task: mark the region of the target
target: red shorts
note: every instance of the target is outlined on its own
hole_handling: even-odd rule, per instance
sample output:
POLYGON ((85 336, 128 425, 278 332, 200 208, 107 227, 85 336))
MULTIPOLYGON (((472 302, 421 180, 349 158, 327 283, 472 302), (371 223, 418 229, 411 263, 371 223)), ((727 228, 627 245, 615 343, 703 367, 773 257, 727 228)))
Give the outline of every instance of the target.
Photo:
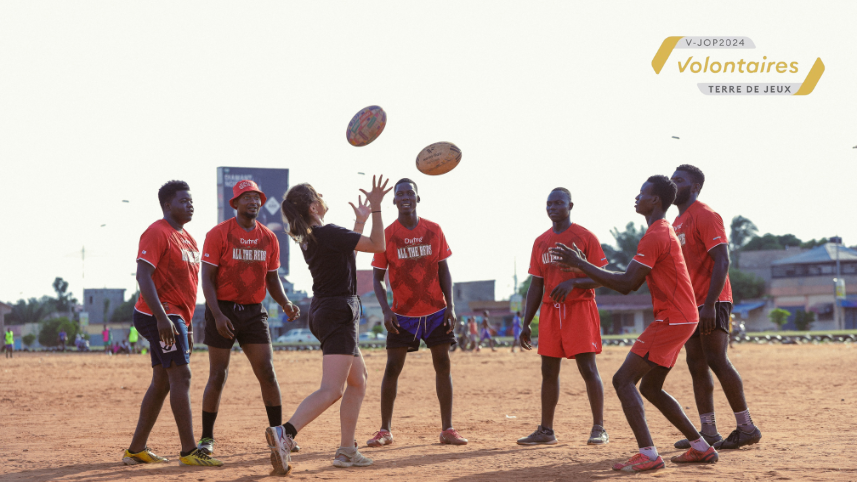
POLYGON ((585 353, 593 353, 600 354, 602 350, 600 328, 600 321, 597 306, 594 300, 582 300, 562 304, 548 303, 542 303, 539 321, 538 354, 549 357, 574 359, 576 354, 585 353))
POLYGON ((648 360, 666 368, 672 368, 675 364, 681 349, 697 328, 697 323, 669 325, 667 321, 652 322, 637 339, 632 347, 631 352, 643 357, 648 354, 648 360))

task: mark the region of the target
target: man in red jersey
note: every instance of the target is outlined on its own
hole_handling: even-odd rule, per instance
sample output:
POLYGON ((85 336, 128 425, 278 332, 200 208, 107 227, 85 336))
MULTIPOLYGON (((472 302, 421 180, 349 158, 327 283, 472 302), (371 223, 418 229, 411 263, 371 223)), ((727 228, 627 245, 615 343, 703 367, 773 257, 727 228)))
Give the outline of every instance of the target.
POLYGON ((649 227, 638 245, 637 253, 624 273, 605 270, 587 262, 577 247, 560 244, 550 250, 562 264, 581 270, 592 279, 602 285, 625 294, 638 289, 645 280, 651 292, 655 319, 638 338, 623 364, 613 378, 613 385, 621 401, 625 415, 638 443, 639 453, 626 462, 614 464, 613 470, 636 472, 661 468, 665 465, 654 446, 645 417, 641 393, 677 428, 687 437, 691 446, 686 453, 671 459, 674 463, 715 463, 719 454, 702 437, 684 413, 679 403, 663 389, 664 380, 674 365, 681 348, 695 330, 699 319, 692 287, 678 239, 669 223, 665 219, 666 211, 676 198, 676 186, 665 176, 650 176, 641 189, 635 207, 637 212, 645 216, 649 227), (635 387, 640 381, 640 391, 635 387))
MULTIPOLYGON (((680 214, 672 224, 679 240, 693 286, 700 317, 699 326, 685 345, 687 362, 692 378, 697 407, 701 421, 701 435, 717 449, 734 449, 759 442, 762 432, 753 424, 745 398, 741 376, 727 357, 732 303, 732 292, 728 274, 730 264, 727 235, 722 218, 708 206, 697 200, 705 180, 703 172, 695 166, 685 164, 677 167, 671 179, 677 186, 676 204, 680 214), (715 420, 713 394, 714 387, 709 367, 717 376, 736 419, 737 427, 724 441, 718 433, 715 420)), ((687 439, 675 443, 675 448, 688 448, 687 439)))
POLYGON ((547 214, 553 226, 535 240, 532 251, 529 272, 533 277, 528 290, 520 345, 527 350, 531 349, 531 322, 540 307, 538 352, 542 359, 541 423, 534 433, 517 441, 519 445, 557 444, 553 428, 554 415, 560 392, 560 366, 563 358, 575 359, 578 369, 586 384, 593 422, 588 445, 604 445, 609 439, 604 427, 603 412, 604 399, 602 382, 596 364, 596 355, 602 352, 599 317, 593 290, 598 285, 578 270, 569 271, 556 264, 549 250, 558 243, 577 246, 598 267, 606 266, 608 262, 598 240, 590 231, 570 221, 570 213, 573 208, 570 191, 560 187, 551 191, 547 199, 547 214))
POLYGON ((292 321, 299 315, 299 308, 288 300, 277 272, 280 266, 278 241, 274 233, 255 219, 267 199, 253 180, 242 180, 235 184, 230 204, 236 211, 236 216, 217 225, 206 236, 203 250, 202 281, 203 292, 206 299, 205 323, 205 342, 209 349, 210 372, 203 398, 203 432, 198 447, 209 454, 213 453, 214 445, 213 429, 229 367, 231 350, 236 339, 248 359, 261 386, 262 396, 270 426, 282 425, 282 406, 280 388, 273 365, 272 344, 267 320, 269 315, 262 304, 267 290, 292 321))
POLYGON ((136 304, 133 319, 136 329, 150 342, 153 373, 152 381, 142 401, 138 423, 130 447, 124 451, 123 462, 128 465, 144 463, 161 463, 169 461, 155 454, 146 444, 167 394, 170 394, 170 403, 177 425, 182 447, 180 462, 185 465, 218 466, 223 464, 197 448, 194 441, 189 389, 191 373, 188 363, 193 344, 192 334, 189 330, 195 305, 200 257, 196 242, 182 227, 192 219, 194 210, 189 186, 183 181, 170 181, 160 188, 158 196, 163 212, 163 219, 155 222, 141 235, 137 259, 137 279, 141 294, 136 304))
POLYGON ((408 352, 417 351, 422 339, 431 352, 436 375, 436 388, 441 410, 442 430, 439 437, 442 444, 464 445, 468 442, 452 426, 453 387, 450 372, 449 347, 456 343, 453 330, 456 325, 451 277, 447 263, 451 251, 439 225, 417 215, 416 209, 420 199, 416 183, 406 177, 395 184, 393 201, 398 209, 398 219, 385 229, 386 251, 375 255, 372 262, 375 274, 373 283, 374 291, 383 311, 388 334, 386 344, 388 358, 381 388, 381 428, 366 445, 377 447, 392 444, 391 423, 399 376, 403 368, 408 352), (384 281, 388 271, 393 294, 393 307, 388 306, 384 281))

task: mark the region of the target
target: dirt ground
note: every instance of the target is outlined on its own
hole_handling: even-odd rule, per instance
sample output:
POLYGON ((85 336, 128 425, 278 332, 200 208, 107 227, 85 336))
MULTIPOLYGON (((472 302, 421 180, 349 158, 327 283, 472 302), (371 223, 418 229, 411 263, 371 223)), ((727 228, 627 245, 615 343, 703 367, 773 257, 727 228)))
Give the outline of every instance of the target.
MULTIPOLYGON (((624 477, 609 466, 634 454, 636 445, 610 381, 629 348, 607 347, 598 360, 606 392, 605 424, 611 439, 608 446, 592 447, 585 445, 591 423, 585 388, 571 360, 565 362, 555 428, 560 444, 546 447, 517 447, 515 440, 532 432, 539 423, 539 358, 534 352, 511 354, 508 349, 475 353, 452 352, 455 393, 454 425, 471 443, 458 448, 439 444, 440 421, 430 352, 411 353, 403 371, 393 424, 395 445, 379 449, 361 449, 376 462, 367 468, 335 469, 330 463, 338 441, 338 403, 300 433, 297 440, 304 450, 293 458, 293 479, 404 480, 582 480, 624 477)), ((13 360, 0 359, 0 478, 4 481, 90 480, 227 481, 273 480, 264 433, 267 422, 257 383, 244 356, 234 356, 216 427, 216 456, 226 463, 222 468, 182 467, 177 463, 178 439, 168 400, 148 444, 158 453, 173 459, 162 466, 124 466, 120 459, 131 438, 142 397, 150 378, 149 356, 108 356, 101 354, 17 354, 13 360)), ((823 345, 737 345, 730 356, 742 375, 752 415, 764 434, 761 443, 744 450, 722 452, 720 462, 711 466, 676 466, 668 461, 665 469, 632 477, 666 480, 857 480, 857 463, 852 452, 857 443, 857 375, 857 349, 849 344, 823 345)), ((283 390, 285 419, 320 382, 321 354, 276 352, 275 365, 283 390)), ((380 424, 380 384, 385 362, 383 349, 365 352, 370 374, 369 387, 358 426, 358 439, 363 446, 380 424)), ((648 403, 647 412, 655 443, 665 459, 679 453, 671 444, 682 436, 648 403)), ((665 385, 696 422, 690 378, 682 357, 665 385)), ((208 375, 207 354, 197 352, 191 357, 195 437, 199 437, 202 392, 208 375)), ((715 399, 720 431, 725 435, 735 426, 731 412, 718 384, 715 399)))

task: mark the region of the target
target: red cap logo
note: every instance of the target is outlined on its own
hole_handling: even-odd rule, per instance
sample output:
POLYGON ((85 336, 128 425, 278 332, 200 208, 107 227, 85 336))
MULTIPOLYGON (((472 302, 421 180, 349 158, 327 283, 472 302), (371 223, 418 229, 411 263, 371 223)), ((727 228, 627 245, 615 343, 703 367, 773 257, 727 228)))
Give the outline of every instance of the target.
POLYGON ((247 192, 257 192, 260 196, 262 205, 264 205, 267 199, 265 195, 254 181, 250 180, 241 180, 233 186, 233 196, 229 203, 232 208, 235 209, 234 201, 243 194, 247 192))

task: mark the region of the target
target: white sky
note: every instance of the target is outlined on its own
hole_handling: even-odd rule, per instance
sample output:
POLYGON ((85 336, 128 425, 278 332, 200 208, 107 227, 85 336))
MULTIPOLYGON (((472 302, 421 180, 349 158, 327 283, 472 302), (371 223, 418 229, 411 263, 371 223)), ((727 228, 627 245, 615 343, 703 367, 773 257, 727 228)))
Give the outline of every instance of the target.
MULTIPOLYGON (((571 189, 575 203, 572 219, 593 231, 604 242, 612 243, 610 228, 644 220, 633 212, 633 199, 648 174, 669 174, 683 161, 702 167, 708 179, 701 198, 728 221, 738 213, 752 219, 763 232, 792 233, 803 239, 841 234, 846 244, 857 244, 856 193, 857 41, 857 2, 711 2, 531 2, 527 1, 373 2, 149 2, 24 1, 0 2, 0 154, 3 209, 0 242, 0 301, 50 294, 54 276, 66 278, 79 299, 83 288, 120 287, 133 291, 137 240, 144 229, 161 216, 156 197, 158 187, 170 178, 188 181, 195 197, 196 215, 187 228, 200 244, 216 220, 216 166, 282 167, 291 169, 291 183, 312 182, 332 207, 326 221, 351 227, 354 215, 347 203, 372 181, 357 171, 413 178, 420 184, 420 215, 442 224, 454 253, 450 261, 454 281, 496 279, 498 299, 510 295, 515 258, 520 279, 525 278, 533 239, 550 226, 543 208, 548 191, 557 185, 571 189), (718 97, 701 95, 696 82, 801 82, 818 56, 827 68, 813 94, 803 97, 718 97), (649 63, 665 37, 673 35, 743 35, 754 40, 757 50, 679 50, 657 76, 649 63), (676 63, 692 55, 697 59, 798 61, 799 74, 679 74, 676 63), (375 103, 387 110, 388 124, 380 138, 368 147, 352 148, 345 140, 346 124, 358 109, 375 103), (450 174, 434 178, 418 173, 413 159, 424 146, 444 139, 463 149, 462 163, 450 174), (87 254, 83 280, 80 252, 83 245, 87 254)), ((290 280, 309 292, 312 282, 301 257, 293 250, 290 280)), ((396 217, 392 202, 384 205, 385 224, 396 217)), ((360 254, 358 267, 369 268, 370 254, 360 254)))

